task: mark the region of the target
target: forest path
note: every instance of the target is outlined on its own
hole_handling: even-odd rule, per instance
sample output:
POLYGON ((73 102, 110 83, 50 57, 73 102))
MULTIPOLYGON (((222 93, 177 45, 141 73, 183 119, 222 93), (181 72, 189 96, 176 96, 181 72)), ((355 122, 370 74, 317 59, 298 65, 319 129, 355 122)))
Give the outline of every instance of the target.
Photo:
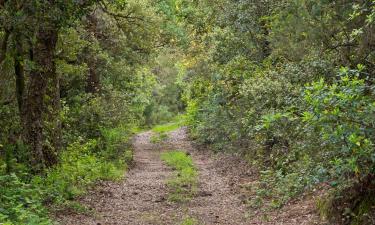
POLYGON ((151 143, 152 132, 141 133, 134 138, 134 160, 135 166, 128 172, 124 181, 118 183, 110 182, 104 182, 81 199, 81 203, 94 210, 94 215, 80 215, 75 213, 67 215, 57 215, 57 219, 61 224, 72 225, 100 225, 119 225, 132 224, 137 225, 150 224, 177 225, 182 223, 187 218, 197 221, 197 224, 219 224, 236 225, 247 224, 245 217, 245 206, 241 200, 241 195, 233 187, 232 177, 220 173, 219 166, 213 158, 194 149, 187 138, 186 128, 181 128, 168 134, 168 139, 162 143, 158 144, 151 143), (197 194, 190 202, 180 203, 175 203, 167 200, 169 192, 166 183, 174 172, 161 161, 160 156, 162 151, 179 150, 189 152, 198 170, 198 189, 197 194))
POLYGON ((250 198, 254 197, 254 192, 245 187, 251 187, 254 182, 258 182, 256 173, 251 169, 246 161, 237 156, 227 155, 214 155, 207 151, 200 151, 193 147, 187 137, 187 128, 182 128, 168 133, 168 139, 158 144, 151 143, 152 132, 145 132, 137 135, 134 139, 134 167, 126 174, 126 178, 120 182, 102 182, 78 201, 91 209, 95 213, 81 214, 65 212, 55 216, 58 222, 67 225, 207 225, 259 225, 301 225, 322 224, 316 211, 314 195, 302 197, 293 201, 281 209, 270 211, 266 211, 247 208, 245 202, 250 198), (198 188, 197 193, 189 202, 177 203, 168 201, 169 189, 166 184, 168 180, 174 176, 172 169, 165 165, 160 158, 162 152, 175 150, 181 150, 189 153, 198 171, 198 188))

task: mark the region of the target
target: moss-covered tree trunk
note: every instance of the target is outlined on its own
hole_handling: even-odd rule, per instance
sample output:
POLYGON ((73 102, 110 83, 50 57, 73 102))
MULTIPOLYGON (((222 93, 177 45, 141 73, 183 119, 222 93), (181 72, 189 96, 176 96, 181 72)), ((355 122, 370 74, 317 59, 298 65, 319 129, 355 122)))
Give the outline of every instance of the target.
POLYGON ((29 147, 30 155, 30 161, 33 171, 37 173, 43 170, 46 165, 51 165, 57 162, 57 153, 51 148, 44 148, 45 132, 44 125, 44 117, 46 108, 46 102, 50 101, 47 95, 47 85, 49 84, 49 80, 56 77, 56 68, 54 60, 55 50, 58 37, 58 29, 51 23, 45 22, 39 26, 36 36, 36 42, 34 48, 34 61, 35 65, 30 73, 30 77, 27 89, 27 96, 25 104, 25 124, 24 122, 25 138, 29 147))
POLYGON ((55 65, 53 65, 54 71, 50 74, 50 78, 48 84, 47 94, 46 109, 46 117, 45 121, 46 127, 47 143, 51 144, 44 147, 44 151, 45 163, 49 167, 57 163, 57 157, 59 152, 61 148, 61 128, 60 111, 61 107, 60 98, 60 78, 56 71, 55 65))
POLYGON ((17 38, 16 37, 15 44, 15 48, 16 52, 14 58, 14 66, 16 82, 16 94, 18 106, 21 122, 22 124, 24 121, 25 112, 23 107, 24 105, 23 101, 24 101, 25 80, 24 69, 23 55, 22 52, 23 52, 22 47, 23 47, 19 39, 17 38))
MULTIPOLYGON (((86 82, 86 92, 94 94, 99 92, 100 90, 100 76, 98 72, 96 67, 97 61, 97 57, 94 52, 90 51, 90 49, 87 50, 86 62, 89 68, 87 77, 86 82)), ((97 38, 98 40, 97 19, 94 11, 93 13, 87 16, 86 27, 86 28, 92 36, 88 37, 91 42, 95 42, 97 38)))

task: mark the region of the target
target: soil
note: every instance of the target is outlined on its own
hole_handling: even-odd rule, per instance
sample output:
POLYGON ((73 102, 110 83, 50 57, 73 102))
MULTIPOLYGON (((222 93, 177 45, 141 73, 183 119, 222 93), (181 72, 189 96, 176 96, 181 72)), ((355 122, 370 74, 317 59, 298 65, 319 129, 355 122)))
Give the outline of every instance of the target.
POLYGON ((60 224, 71 225, 123 225, 127 224, 136 225, 179 225, 187 218, 193 218, 200 225, 220 224, 225 225, 260 224, 270 225, 275 224, 299 225, 316 224, 323 224, 317 215, 315 203, 318 192, 307 195, 295 200, 281 209, 273 211, 266 211, 250 209, 246 203, 251 194, 247 192, 245 187, 256 181, 257 175, 251 167, 239 156, 227 155, 214 155, 208 151, 197 150, 187 138, 187 128, 181 128, 168 134, 168 139, 162 143, 156 144, 150 143, 153 132, 145 132, 136 136, 133 141, 134 151, 134 167, 130 169, 123 181, 119 182, 101 182, 78 201, 90 209, 92 213, 78 213, 69 211, 59 212, 55 217, 60 224), (190 154, 199 173, 199 184, 196 196, 188 202, 178 203, 168 201, 169 190, 166 184, 168 179, 174 175, 172 170, 163 163, 160 158, 161 151, 182 150, 190 154))

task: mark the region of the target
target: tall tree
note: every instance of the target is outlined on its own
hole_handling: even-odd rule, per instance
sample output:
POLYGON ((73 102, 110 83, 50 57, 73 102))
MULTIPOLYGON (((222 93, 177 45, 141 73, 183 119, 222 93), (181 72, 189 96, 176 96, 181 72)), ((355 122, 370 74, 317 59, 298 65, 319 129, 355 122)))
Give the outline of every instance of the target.
POLYGON ((81 2, 72 1, 42 0, 44 1, 31 1, 30 8, 25 8, 24 12, 29 14, 29 17, 34 20, 37 27, 35 37, 35 43, 33 47, 33 66, 30 72, 30 76, 27 88, 27 93, 25 103, 26 116, 24 126, 25 136, 25 140, 30 150, 31 159, 30 160, 33 169, 36 173, 42 171, 44 167, 54 165, 57 161, 58 151, 60 147, 60 123, 59 119, 60 101, 60 90, 59 79, 56 70, 55 54, 59 31, 63 26, 68 26, 81 16, 89 7, 92 1, 79 1, 81 2), (50 145, 44 145, 47 133, 50 145))
MULTIPOLYGON (((41 171, 45 165, 49 165, 55 163, 57 159, 56 152, 48 151, 49 152, 44 151, 43 145, 44 141, 43 132, 44 125, 43 114, 45 111, 45 100, 48 82, 49 79, 56 79, 56 68, 54 60, 55 51, 58 35, 58 30, 55 24, 49 18, 40 24, 36 36, 36 43, 34 47, 34 58, 35 66, 30 73, 30 81, 29 81, 25 108, 28 113, 27 114, 25 124, 26 141, 29 146, 31 154, 31 162, 33 169, 37 172, 41 171)), ((53 2, 48 0, 47 4, 51 7, 53 2)), ((56 85, 54 88, 58 88, 56 85)))

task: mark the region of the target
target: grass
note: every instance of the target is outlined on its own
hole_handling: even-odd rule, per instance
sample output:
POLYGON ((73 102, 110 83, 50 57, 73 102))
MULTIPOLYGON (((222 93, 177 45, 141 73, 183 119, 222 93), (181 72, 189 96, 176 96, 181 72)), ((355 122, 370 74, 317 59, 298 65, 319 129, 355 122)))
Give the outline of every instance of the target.
POLYGON ((198 221, 196 219, 189 217, 184 218, 183 221, 179 224, 182 225, 198 225, 198 221))
POLYGON ((169 123, 159 125, 155 126, 152 130, 155 134, 151 137, 151 142, 154 143, 159 143, 166 140, 168 137, 167 133, 175 130, 185 125, 186 123, 186 119, 185 115, 178 115, 169 123))
POLYGON ((182 151, 172 151, 161 154, 161 159, 169 166, 176 170, 175 176, 167 182, 168 186, 172 190, 169 196, 169 200, 175 202, 184 202, 189 200, 195 195, 197 187, 197 180, 198 174, 197 170, 194 165, 192 158, 182 151))
POLYGON ((153 144, 159 143, 165 141, 168 137, 169 136, 165 133, 158 133, 153 135, 152 135, 150 139, 151 143, 155 143, 153 144))
POLYGON ((186 120, 185 115, 178 115, 169 123, 164 124, 155 126, 152 130, 153 131, 157 133, 164 133, 176 130, 177 129, 186 124, 186 120))

